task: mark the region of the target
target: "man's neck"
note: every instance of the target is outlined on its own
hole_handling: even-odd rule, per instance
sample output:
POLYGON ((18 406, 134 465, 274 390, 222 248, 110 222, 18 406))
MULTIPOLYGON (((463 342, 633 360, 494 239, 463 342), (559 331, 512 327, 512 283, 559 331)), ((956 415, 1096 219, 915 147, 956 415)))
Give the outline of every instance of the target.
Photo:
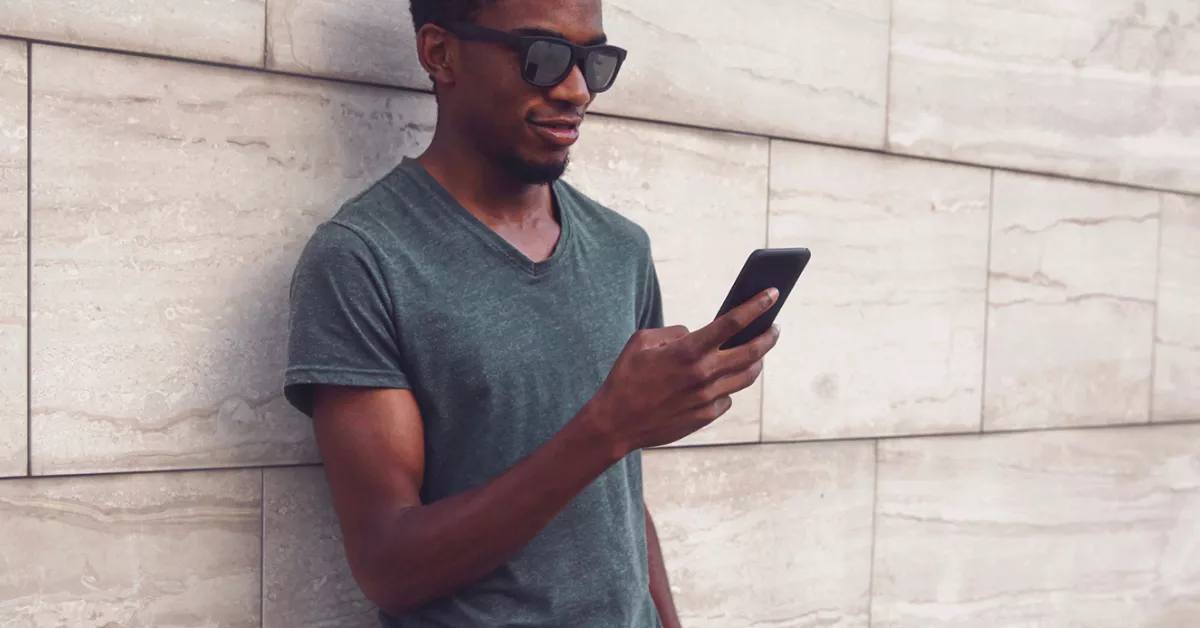
POLYGON ((505 224, 516 225, 541 219, 553 213, 549 186, 544 184, 528 184, 517 181, 502 168, 465 143, 453 141, 439 130, 430 146, 416 161, 421 165, 465 208, 489 225, 505 224))

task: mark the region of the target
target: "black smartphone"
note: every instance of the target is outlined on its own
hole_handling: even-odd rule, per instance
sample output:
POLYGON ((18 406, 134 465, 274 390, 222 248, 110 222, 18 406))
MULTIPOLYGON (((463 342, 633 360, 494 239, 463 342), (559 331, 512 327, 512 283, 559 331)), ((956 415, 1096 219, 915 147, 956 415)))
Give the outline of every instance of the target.
POLYGON ((779 291, 779 297, 773 307, 724 343, 721 349, 737 347, 750 341, 769 330, 797 281, 809 262, 811 255, 807 248, 766 248, 753 251, 748 257, 717 314, 718 318, 762 292, 773 287, 779 291))

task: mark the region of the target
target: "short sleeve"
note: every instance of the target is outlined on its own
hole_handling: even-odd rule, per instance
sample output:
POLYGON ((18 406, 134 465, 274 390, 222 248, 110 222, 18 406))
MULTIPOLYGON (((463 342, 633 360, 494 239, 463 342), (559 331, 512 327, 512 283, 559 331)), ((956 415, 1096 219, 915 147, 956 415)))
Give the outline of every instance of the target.
POLYGON ((331 222, 320 226, 308 242, 293 274, 290 293, 287 366, 284 381, 284 393, 289 403, 308 416, 312 416, 314 386, 320 384, 384 388, 409 388, 409 381, 402 368, 391 297, 377 259, 367 241, 347 227, 331 222))
POLYGON ((654 262, 651 256, 647 253, 646 269, 644 273, 643 284, 643 293, 640 300, 639 308, 638 329, 656 329, 664 326, 661 290, 654 262))

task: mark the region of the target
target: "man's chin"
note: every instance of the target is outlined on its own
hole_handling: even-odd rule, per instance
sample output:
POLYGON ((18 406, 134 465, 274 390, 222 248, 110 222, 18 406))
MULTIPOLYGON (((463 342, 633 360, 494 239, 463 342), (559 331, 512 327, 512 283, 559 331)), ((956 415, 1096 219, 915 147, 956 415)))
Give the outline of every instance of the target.
POLYGON ((565 172, 569 161, 569 156, 565 154, 560 158, 547 160, 535 160, 513 155, 503 160, 503 166, 515 179, 524 184, 531 185, 547 184, 560 179, 565 172))

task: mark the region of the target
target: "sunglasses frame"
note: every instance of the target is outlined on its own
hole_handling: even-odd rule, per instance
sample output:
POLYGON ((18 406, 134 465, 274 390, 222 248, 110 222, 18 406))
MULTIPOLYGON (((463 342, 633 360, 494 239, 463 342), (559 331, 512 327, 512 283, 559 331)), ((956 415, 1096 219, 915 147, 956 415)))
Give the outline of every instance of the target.
POLYGON ((559 85, 567 78, 575 67, 580 67, 591 93, 600 93, 608 90, 615 82, 627 54, 627 50, 608 44, 599 44, 588 46, 581 46, 563 38, 538 35, 520 35, 479 25, 459 22, 452 22, 445 24, 439 24, 443 29, 466 41, 481 41, 501 44, 517 52, 520 57, 520 74, 527 83, 536 87, 546 89, 559 85), (538 42, 546 42, 565 46, 571 51, 571 60, 562 73, 547 85, 538 84, 525 75, 525 68, 531 48, 538 42), (590 55, 600 52, 612 53, 616 55, 616 66, 608 83, 600 89, 595 89, 588 80, 585 63, 590 55))

